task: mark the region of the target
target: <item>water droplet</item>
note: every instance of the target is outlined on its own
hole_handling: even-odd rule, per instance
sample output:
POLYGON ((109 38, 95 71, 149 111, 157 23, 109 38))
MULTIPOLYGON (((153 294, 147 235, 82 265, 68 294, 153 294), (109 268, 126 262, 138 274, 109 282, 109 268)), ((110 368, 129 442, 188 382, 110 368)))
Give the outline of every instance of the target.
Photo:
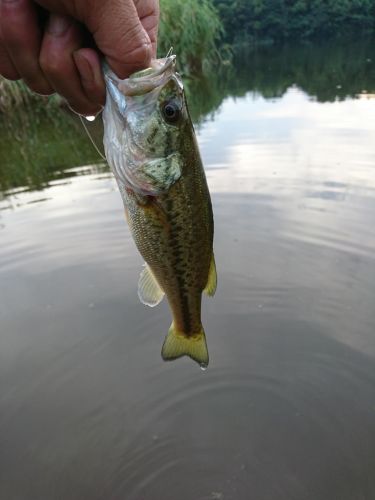
POLYGON ((91 122, 95 121, 96 117, 94 116, 87 116, 85 117, 87 121, 91 122))
POLYGON ((206 363, 200 363, 200 367, 202 371, 206 371, 208 367, 208 364, 206 363))

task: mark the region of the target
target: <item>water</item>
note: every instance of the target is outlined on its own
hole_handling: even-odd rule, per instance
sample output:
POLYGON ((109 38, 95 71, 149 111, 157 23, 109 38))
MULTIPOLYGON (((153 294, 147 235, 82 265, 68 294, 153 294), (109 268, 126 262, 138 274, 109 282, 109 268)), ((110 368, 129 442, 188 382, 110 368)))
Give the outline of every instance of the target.
POLYGON ((136 287, 142 264, 124 221, 122 203, 114 180, 104 165, 79 159, 67 169, 63 166, 67 149, 81 155, 86 143, 84 137, 62 135, 65 142, 60 158, 51 163, 48 156, 37 156, 38 164, 46 164, 26 186, 22 158, 14 165, 4 157, 0 211, 0 498, 6 500, 75 499, 177 500, 334 500, 375 499, 375 171, 375 57, 370 46, 347 49, 342 47, 310 48, 245 56, 248 64, 238 63, 236 81, 225 76, 202 95, 192 102, 215 213, 215 250, 220 283, 215 299, 204 299, 203 312, 211 363, 205 374, 188 358, 167 364, 160 359, 160 349, 171 320, 166 303, 150 310, 138 302, 136 287), (207 119, 197 112, 200 102, 206 102, 207 119))

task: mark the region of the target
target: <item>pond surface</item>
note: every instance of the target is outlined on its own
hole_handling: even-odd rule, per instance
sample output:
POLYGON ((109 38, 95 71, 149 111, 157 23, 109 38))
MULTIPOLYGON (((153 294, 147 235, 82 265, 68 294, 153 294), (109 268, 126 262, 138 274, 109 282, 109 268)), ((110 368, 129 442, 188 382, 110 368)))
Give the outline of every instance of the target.
MULTIPOLYGON (((84 135, 60 133, 65 145, 60 157, 45 145, 45 156, 38 149, 39 175, 33 179, 31 155, 16 157, 17 141, 12 142, 13 164, 1 149, 3 191, 0 198, 0 498, 6 500, 318 500, 374 500, 375 490, 375 50, 369 46, 269 51, 241 57, 231 89, 228 74, 210 87, 214 95, 190 93, 215 214, 215 250, 219 279, 217 295, 203 300, 203 317, 210 354, 210 367, 204 374, 189 358, 164 364, 159 353, 171 319, 166 303, 150 310, 138 302, 137 283, 142 263, 126 225, 117 185, 106 167, 96 162, 84 135), (70 167, 61 166, 74 149, 86 158, 69 157, 70 167), (208 106, 206 119, 199 112, 200 104, 208 106)), ((206 82, 195 86, 208 93, 206 82)))

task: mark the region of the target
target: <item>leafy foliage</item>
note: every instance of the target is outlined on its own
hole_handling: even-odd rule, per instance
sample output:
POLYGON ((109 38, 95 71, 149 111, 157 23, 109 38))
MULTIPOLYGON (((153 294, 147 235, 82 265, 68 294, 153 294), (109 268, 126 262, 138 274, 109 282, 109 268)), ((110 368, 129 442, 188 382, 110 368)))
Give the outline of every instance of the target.
MULTIPOLYGON (((14 109, 12 113, 0 115, 0 193, 13 187, 28 186, 33 189, 40 189, 50 181, 63 177, 65 168, 98 163, 100 159, 87 136, 77 115, 61 110, 57 110, 55 104, 48 109, 42 109, 36 101, 26 109, 21 107, 14 109)), ((96 120, 90 127, 91 134, 95 139, 96 144, 100 144, 103 135, 100 121, 96 120)))
POLYGON ((161 0, 161 18, 159 34, 159 53, 160 57, 164 57, 173 45, 174 53, 178 54, 180 66, 189 72, 199 72, 202 68, 202 66, 218 58, 218 41, 223 33, 222 25, 217 12, 214 8, 211 0, 161 0))
POLYGON ((261 95, 265 99, 279 99, 292 88, 298 87, 312 99, 322 103, 339 101, 351 98, 372 98, 375 94, 375 46, 370 39, 353 42, 331 41, 322 45, 316 44, 286 44, 276 50, 270 46, 244 48, 235 53, 231 64, 207 72, 199 78, 185 79, 185 87, 191 116, 196 124, 203 122, 216 112, 223 100, 229 97, 241 97, 247 94, 261 95))
POLYGON ((375 0, 213 0, 225 27, 227 42, 234 43, 243 41, 252 42, 274 42, 286 40, 304 40, 316 38, 327 38, 339 35, 346 36, 350 33, 356 35, 375 31, 375 0))
POLYGON ((57 95, 50 98, 42 97, 34 93, 21 81, 10 81, 0 76, 0 114, 11 114, 16 108, 29 109, 39 108, 43 109, 47 108, 47 110, 61 104, 61 100, 57 95))

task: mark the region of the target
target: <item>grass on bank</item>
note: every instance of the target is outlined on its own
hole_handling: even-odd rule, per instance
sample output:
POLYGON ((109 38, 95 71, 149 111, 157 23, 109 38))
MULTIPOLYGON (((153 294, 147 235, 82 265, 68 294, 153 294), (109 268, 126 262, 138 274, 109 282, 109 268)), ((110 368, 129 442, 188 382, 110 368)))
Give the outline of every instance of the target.
POLYGON ((173 51, 178 57, 179 65, 181 69, 188 73, 199 73, 212 62, 220 59, 219 52, 220 39, 223 34, 223 26, 215 8, 214 8, 211 0, 161 0, 161 14, 159 36, 159 56, 164 57, 168 52, 171 47, 173 47, 173 51))

